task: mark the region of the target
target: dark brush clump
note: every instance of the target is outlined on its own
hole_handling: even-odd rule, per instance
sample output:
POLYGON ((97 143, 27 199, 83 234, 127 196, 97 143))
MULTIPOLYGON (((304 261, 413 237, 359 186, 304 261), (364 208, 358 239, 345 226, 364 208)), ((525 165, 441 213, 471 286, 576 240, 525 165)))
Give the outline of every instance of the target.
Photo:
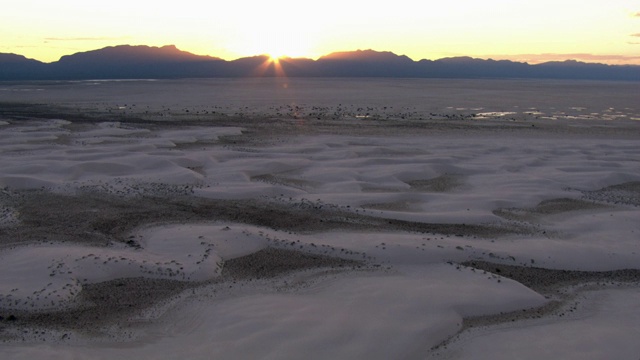
POLYGON ((324 268, 322 267, 343 269, 362 266, 362 262, 321 255, 311 254, 290 250, 271 248, 267 248, 257 252, 241 257, 225 261, 222 273, 223 277, 230 277, 234 279, 255 279, 270 278, 295 271, 305 270, 315 268, 324 268))
POLYGON ((640 269, 627 269, 608 271, 586 271, 564 270, 549 269, 500 264, 482 261, 470 261, 462 263, 462 265, 489 272, 514 280, 534 290, 542 293, 546 293, 556 288, 560 287, 589 282, 598 282, 603 283, 616 282, 635 283, 640 282, 640 269))

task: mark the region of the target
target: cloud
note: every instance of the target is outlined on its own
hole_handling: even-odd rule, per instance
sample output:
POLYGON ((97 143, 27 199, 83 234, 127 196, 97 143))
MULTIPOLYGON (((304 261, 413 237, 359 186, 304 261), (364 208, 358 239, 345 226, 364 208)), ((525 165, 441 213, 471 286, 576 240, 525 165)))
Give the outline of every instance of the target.
POLYGON ((103 41, 122 40, 130 38, 131 37, 125 36, 121 37, 48 37, 44 39, 47 41, 103 41))
POLYGON ((631 34, 631 36, 636 37, 640 37, 640 33, 634 33, 636 34, 631 34))
MULTIPOLYGON (((627 65, 629 64, 640 65, 640 55, 636 56, 620 55, 577 53, 559 54, 561 53, 543 53, 541 54, 525 54, 503 55, 496 55, 486 56, 483 58, 487 58, 525 62, 531 64, 537 64, 552 61, 556 61, 575 60, 590 63, 599 63, 615 65, 627 65)), ((630 43, 629 44, 635 45, 640 43, 630 43)))
POLYGON ((640 12, 639 12, 634 15, 636 17, 640 17, 640 12))
POLYGON ((4 46, 0 47, 0 48, 5 49, 15 49, 32 48, 39 48, 42 46, 36 45, 17 45, 13 46, 4 46))

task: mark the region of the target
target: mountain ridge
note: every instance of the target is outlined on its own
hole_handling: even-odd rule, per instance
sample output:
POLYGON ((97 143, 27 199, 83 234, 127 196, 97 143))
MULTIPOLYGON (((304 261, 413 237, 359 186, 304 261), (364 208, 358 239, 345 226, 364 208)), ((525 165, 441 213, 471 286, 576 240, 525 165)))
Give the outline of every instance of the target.
POLYGON ((598 63, 587 63, 574 60, 556 61, 532 65, 527 63, 507 60, 479 59, 466 56, 445 58, 434 60, 423 59, 415 61, 406 56, 387 51, 363 50, 334 52, 314 60, 306 58, 282 58, 276 64, 267 55, 260 55, 241 58, 230 61, 215 57, 194 54, 180 50, 174 45, 155 47, 143 45, 119 45, 67 55, 52 63, 45 63, 16 54, 0 53, 0 80, 57 80, 143 78, 181 78, 282 76, 299 77, 397 77, 420 78, 518 78, 620 80, 640 81, 640 65, 610 65, 598 63))
POLYGON ((334 52, 319 58, 318 60, 341 60, 356 61, 379 62, 389 61, 408 62, 413 62, 410 58, 405 55, 398 55, 392 52, 386 51, 377 51, 370 49, 363 50, 359 49, 354 51, 348 51, 334 52))
POLYGON ((174 45, 167 45, 160 47, 152 47, 144 45, 135 46, 129 45, 119 45, 67 55, 61 57, 57 63, 85 61, 97 61, 107 59, 111 61, 121 61, 125 62, 144 61, 152 57, 157 62, 202 61, 223 60, 222 59, 209 56, 196 55, 185 51, 180 50, 174 45))

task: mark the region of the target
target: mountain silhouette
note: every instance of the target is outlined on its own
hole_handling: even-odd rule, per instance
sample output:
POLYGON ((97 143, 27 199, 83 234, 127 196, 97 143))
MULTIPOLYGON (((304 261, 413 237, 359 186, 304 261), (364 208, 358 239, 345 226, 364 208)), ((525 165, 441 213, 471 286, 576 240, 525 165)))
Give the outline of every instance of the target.
POLYGON ((33 63, 31 64, 39 63, 37 60, 29 59, 24 56, 15 54, 7 53, 0 53, 0 63, 3 64, 13 63, 18 64, 22 64, 33 63))
POLYGON ((39 74, 44 64, 36 60, 29 59, 21 55, 4 53, 0 53, 0 80, 16 80, 31 79, 30 76, 39 74))
POLYGON ((351 61, 374 62, 401 63, 408 63, 413 62, 411 59, 404 55, 400 56, 388 51, 380 52, 368 49, 370 50, 361 50, 341 52, 336 52, 320 57, 318 61, 351 61))
POLYGON ((174 45, 168 45, 160 47, 121 45, 120 46, 108 47, 101 49, 78 53, 71 55, 64 56, 57 62, 63 64, 84 64, 89 63, 100 64, 119 63, 123 64, 128 63, 134 64, 135 63, 187 62, 210 61, 223 59, 207 56, 201 56, 180 50, 174 45))
POLYGON ((55 77, 71 79, 98 79, 121 78, 165 78, 198 77, 202 74, 213 64, 223 60, 215 57, 197 55, 177 49, 174 45, 159 47, 121 45, 96 50, 78 53, 62 57, 59 61, 49 64, 49 72, 55 77))
POLYGON ((640 65, 609 65, 593 63, 585 63, 573 60, 543 63, 534 65, 506 60, 486 60, 467 57, 459 57, 414 61, 406 56, 384 51, 364 50, 336 52, 323 56, 316 60, 301 58, 284 58, 275 63, 266 55, 247 57, 229 61, 214 57, 197 55, 180 50, 173 45, 158 47, 122 45, 63 56, 58 62, 45 63, 14 54, 0 54, 0 80, 69 80, 92 79, 144 79, 183 78, 283 76, 296 77, 396 77, 419 78, 522 78, 615 80, 640 81, 640 65))

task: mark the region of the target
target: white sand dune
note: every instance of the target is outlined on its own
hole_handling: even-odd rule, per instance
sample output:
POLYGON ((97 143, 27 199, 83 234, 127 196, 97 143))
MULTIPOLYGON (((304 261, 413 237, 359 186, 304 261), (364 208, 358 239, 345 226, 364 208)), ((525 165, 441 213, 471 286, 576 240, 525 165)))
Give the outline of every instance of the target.
MULTIPOLYGON (((48 96, 55 103, 76 105, 101 115, 98 120, 26 119, 4 116, 0 128, 0 231, 7 231, 0 255, 0 335, 6 335, 0 349, 2 358, 187 358, 191 359, 282 358, 487 358, 498 359, 555 357, 570 358, 629 358, 638 354, 638 280, 618 286, 620 279, 612 278, 606 285, 586 280, 558 293, 537 291, 500 274, 458 265, 468 260, 557 270, 596 271, 640 269, 639 233, 640 122, 583 120, 563 123, 534 117, 555 112, 561 100, 533 98, 532 104, 496 106, 494 98, 481 105, 455 98, 429 106, 390 96, 398 111, 414 104, 417 109, 411 121, 460 101, 456 108, 481 108, 486 125, 467 119, 436 131, 413 122, 405 128, 388 119, 342 131, 331 119, 314 124, 309 116, 283 120, 279 115, 287 103, 279 91, 271 101, 258 84, 213 82, 213 87, 229 87, 227 98, 216 95, 216 110, 224 114, 207 124, 192 114, 210 107, 201 82, 190 92, 158 96, 139 95, 141 88, 158 95, 155 83, 103 84, 110 97, 99 99, 74 85, 24 98, 35 103, 38 96, 48 96), (105 243, 82 243, 74 231, 23 240, 15 230, 25 223, 27 207, 18 200, 32 192, 81 198, 96 193, 124 209, 121 217, 106 212, 99 203, 86 206, 95 212, 96 228, 85 233, 87 239, 98 236, 103 219, 113 230, 126 216, 125 207, 137 205, 146 196, 187 207, 189 199, 238 207, 223 216, 206 207, 192 218, 146 213, 140 227, 103 233, 105 243), (147 310, 154 316, 134 315, 130 322, 111 324, 110 338, 93 335, 85 329, 49 328, 39 323, 10 324, 5 317, 19 311, 46 313, 84 306, 83 289, 93 284, 138 277, 199 284, 147 310), (227 280, 221 274, 225 263, 270 247, 367 262, 362 270, 319 268, 291 271, 269 278, 227 280), (516 312, 546 305, 561 300, 561 310, 578 302, 570 317, 546 310, 541 319, 518 319, 466 329, 462 319, 516 312), (290 228, 272 228, 247 221, 255 213, 274 223, 291 214, 309 214, 305 222, 290 228), (164 105, 189 110, 189 115, 164 112, 174 123, 132 120, 151 110, 160 112, 164 105), (243 102, 231 95, 255 89, 246 120, 228 120, 243 102), (315 214, 323 221, 340 224, 335 228, 319 224, 315 214), (30 331, 16 337, 15 328, 30 331), (277 119, 261 125, 259 119, 277 119), (517 122, 505 119, 515 114, 517 122)), ((300 82, 287 89, 301 89, 305 110, 367 107, 362 93, 346 92, 314 98, 300 82)), ((605 99, 586 110, 564 103, 566 112, 604 113, 611 106, 622 108, 624 101, 605 99)), ((375 116, 396 116, 381 103, 375 116)), ((390 80, 380 80, 376 91, 389 91, 390 80)), ((591 99, 596 85, 585 87, 585 96, 591 99)), ((18 95, 4 91, 0 103, 18 95)), ((176 81, 172 86, 184 91, 184 82, 176 81)), ((634 111, 628 103, 624 114, 634 111)))
POLYGON ((630 290, 612 290, 585 293, 580 299, 580 314, 564 321, 538 321, 517 326, 499 328, 487 333, 472 333, 464 335, 464 339, 445 356, 456 358, 472 358, 482 353, 484 358, 499 359, 538 359, 546 356, 567 359, 604 359, 612 356, 622 359, 634 359, 640 352, 640 345, 636 340, 640 334, 638 327, 629 327, 624 324, 638 323, 640 319, 638 312, 627 310, 636 308, 640 297, 638 289, 630 290))
POLYGON ((14 309, 40 311, 69 307, 82 290, 82 284, 103 282, 116 279, 142 277, 186 281, 204 281, 214 279, 219 275, 223 265, 223 260, 248 254, 266 247, 266 239, 261 231, 249 227, 231 228, 225 225, 191 225, 174 227, 159 227, 146 230, 136 236, 140 248, 133 249, 127 246, 116 246, 105 248, 60 244, 36 246, 26 246, 4 251, 1 255, 0 306, 4 309, 14 309))

